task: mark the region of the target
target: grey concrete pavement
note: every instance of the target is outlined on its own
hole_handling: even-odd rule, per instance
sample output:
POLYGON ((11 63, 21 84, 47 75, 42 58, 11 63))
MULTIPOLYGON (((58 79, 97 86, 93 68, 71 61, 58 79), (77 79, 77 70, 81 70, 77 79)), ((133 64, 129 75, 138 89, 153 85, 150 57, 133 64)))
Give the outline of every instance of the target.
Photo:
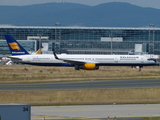
POLYGON ((99 119, 106 118, 132 118, 139 117, 137 118, 146 117, 160 117, 160 104, 135 104, 131 105, 91 105, 73 106, 32 106, 31 108, 32 120, 37 119, 42 119, 42 117, 45 117, 47 119, 66 119, 91 118, 95 118, 99 119))

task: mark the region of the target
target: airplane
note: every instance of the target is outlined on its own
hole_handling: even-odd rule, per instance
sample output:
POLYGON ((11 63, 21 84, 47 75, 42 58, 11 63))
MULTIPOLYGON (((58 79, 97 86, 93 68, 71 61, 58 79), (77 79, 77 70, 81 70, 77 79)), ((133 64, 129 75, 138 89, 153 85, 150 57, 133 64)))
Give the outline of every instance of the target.
POLYGON ((28 54, 26 50, 10 35, 5 35, 6 40, 10 49, 12 56, 9 56, 12 60, 18 63, 28 64, 32 65, 47 66, 63 66, 74 67, 76 71, 77 70, 83 69, 86 70, 98 70, 100 66, 130 66, 132 67, 139 66, 139 72, 143 66, 154 66, 158 65, 157 60, 151 57, 151 55, 101 55, 75 54, 59 54, 59 55, 54 52, 52 53, 54 54, 36 54, 34 55, 28 54))

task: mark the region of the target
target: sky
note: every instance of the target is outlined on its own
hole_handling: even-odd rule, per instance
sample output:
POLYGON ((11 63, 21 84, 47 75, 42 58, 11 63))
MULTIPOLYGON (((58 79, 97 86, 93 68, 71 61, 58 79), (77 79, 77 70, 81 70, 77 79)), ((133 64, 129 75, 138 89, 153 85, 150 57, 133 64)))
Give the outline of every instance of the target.
POLYGON ((26 5, 39 4, 43 3, 58 2, 60 3, 61 2, 79 3, 82 4, 93 6, 104 3, 113 2, 124 2, 131 3, 131 4, 143 7, 149 7, 153 8, 160 9, 160 0, 0 0, 0 5, 7 5, 22 6, 26 5))

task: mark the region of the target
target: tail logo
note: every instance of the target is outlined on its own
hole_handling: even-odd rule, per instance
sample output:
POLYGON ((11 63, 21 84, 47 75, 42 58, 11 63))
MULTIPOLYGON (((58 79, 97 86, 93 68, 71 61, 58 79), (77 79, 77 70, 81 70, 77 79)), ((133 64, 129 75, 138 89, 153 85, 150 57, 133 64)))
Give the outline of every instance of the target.
POLYGON ((13 49, 17 49, 19 52, 21 50, 18 44, 14 42, 12 43, 8 43, 11 48, 13 49))

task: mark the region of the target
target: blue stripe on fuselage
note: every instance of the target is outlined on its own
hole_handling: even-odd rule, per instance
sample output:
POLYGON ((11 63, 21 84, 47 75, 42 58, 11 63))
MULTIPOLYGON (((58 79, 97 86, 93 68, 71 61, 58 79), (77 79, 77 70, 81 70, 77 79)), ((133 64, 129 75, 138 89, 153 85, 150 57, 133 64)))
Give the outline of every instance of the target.
POLYGON ((74 66, 68 63, 22 63, 25 64, 39 66, 64 66, 69 67, 74 66))

